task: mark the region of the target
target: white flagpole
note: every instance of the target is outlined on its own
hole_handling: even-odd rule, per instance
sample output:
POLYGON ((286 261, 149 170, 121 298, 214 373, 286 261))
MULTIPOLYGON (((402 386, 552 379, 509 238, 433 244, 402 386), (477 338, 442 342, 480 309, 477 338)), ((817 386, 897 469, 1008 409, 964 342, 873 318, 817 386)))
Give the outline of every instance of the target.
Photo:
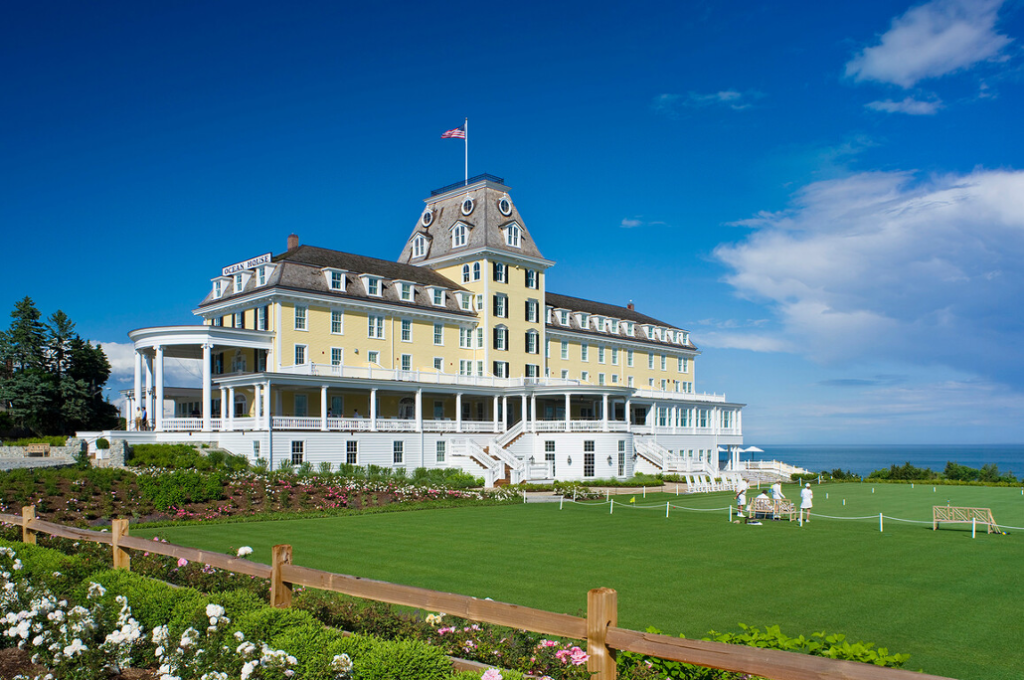
POLYGON ((465 185, 468 186, 468 116, 465 120, 464 131, 465 135, 464 139, 465 143, 465 185))

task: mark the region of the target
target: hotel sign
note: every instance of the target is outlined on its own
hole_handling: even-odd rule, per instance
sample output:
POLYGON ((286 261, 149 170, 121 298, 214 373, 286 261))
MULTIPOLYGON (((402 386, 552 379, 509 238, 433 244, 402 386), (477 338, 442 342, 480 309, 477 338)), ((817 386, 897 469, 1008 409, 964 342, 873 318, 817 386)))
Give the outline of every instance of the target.
POLYGON ((262 255, 222 268, 222 276, 229 276, 237 272, 253 268, 265 264, 270 263, 272 255, 270 252, 262 255))

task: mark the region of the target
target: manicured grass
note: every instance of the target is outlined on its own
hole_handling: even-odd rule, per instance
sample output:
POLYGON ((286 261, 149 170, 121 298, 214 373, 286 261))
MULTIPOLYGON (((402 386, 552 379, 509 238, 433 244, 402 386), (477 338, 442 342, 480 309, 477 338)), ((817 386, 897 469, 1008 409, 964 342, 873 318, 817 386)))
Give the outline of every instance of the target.
MULTIPOLYGON (((761 527, 727 523, 731 493, 690 496, 642 494, 618 496, 613 515, 607 505, 535 504, 243 524, 217 524, 132 530, 145 538, 157 533, 171 542, 225 552, 245 544, 255 548, 254 559, 268 561, 272 544, 291 543, 296 564, 327 570, 582 615, 587 589, 605 585, 619 591, 619 625, 641 630, 653 625, 668 633, 699 637, 709 630, 736 630, 738 622, 761 626, 779 624, 790 636, 825 630, 913 655, 907 667, 940 675, 981 680, 1020 678, 1024 662, 1020 601, 1024 555, 1024 530, 972 538, 969 525, 930 530, 931 505, 944 504, 991 507, 998 522, 1024 528, 1024 499, 1019 488, 950 487, 850 484, 814 487, 816 514, 873 519, 844 521, 819 517, 803 528, 791 522, 766 522, 761 527), (712 513, 673 509, 666 520, 665 502, 692 508, 723 508, 712 513), (930 523, 913 524, 887 519, 880 534, 877 513, 930 523)), ((799 496, 796 485, 783 488, 790 499, 799 496)))

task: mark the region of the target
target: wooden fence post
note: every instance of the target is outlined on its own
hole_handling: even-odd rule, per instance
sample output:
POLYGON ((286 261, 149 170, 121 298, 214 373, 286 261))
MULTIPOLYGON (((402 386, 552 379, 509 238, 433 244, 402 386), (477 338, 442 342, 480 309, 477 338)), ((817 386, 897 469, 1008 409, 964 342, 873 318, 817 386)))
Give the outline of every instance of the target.
POLYGON ((22 507, 22 517, 23 523, 22 542, 29 544, 36 544, 36 532, 30 529, 29 526, 32 521, 36 519, 35 506, 33 505, 22 507))
POLYGON ((282 565, 292 563, 292 545, 274 545, 272 551, 270 605, 277 608, 286 608, 290 607, 292 596, 292 585, 283 581, 281 571, 282 565))
POLYGON ((112 519, 112 537, 113 569, 123 569, 130 572, 130 555, 128 551, 120 547, 120 539, 129 535, 129 520, 125 519, 112 519))
POLYGON ((616 661, 614 653, 606 646, 607 628, 617 626, 617 591, 602 587, 588 591, 587 628, 587 670, 592 673, 592 680, 616 680, 616 661))

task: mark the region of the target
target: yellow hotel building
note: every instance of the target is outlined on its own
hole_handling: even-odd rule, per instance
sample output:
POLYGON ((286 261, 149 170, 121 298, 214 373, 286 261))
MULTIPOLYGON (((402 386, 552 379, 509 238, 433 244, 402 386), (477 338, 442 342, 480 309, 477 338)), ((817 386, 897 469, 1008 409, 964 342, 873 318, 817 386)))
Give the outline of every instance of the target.
POLYGON ((208 442, 238 454, 269 460, 274 465, 329 462, 400 467, 458 467, 494 483, 557 479, 624 478, 639 472, 718 473, 720 453, 730 452, 730 466, 742 444, 742 405, 695 390, 697 350, 687 331, 625 307, 552 293, 546 288, 547 272, 555 263, 542 255, 501 178, 485 175, 431 193, 396 263, 303 244, 292 234, 283 253, 262 255, 222 269, 195 311, 203 325, 144 328, 129 333, 135 348, 135 385, 127 392, 128 443, 159 441, 208 442), (169 357, 201 359, 202 388, 177 388, 164 385, 164 361, 169 357))

